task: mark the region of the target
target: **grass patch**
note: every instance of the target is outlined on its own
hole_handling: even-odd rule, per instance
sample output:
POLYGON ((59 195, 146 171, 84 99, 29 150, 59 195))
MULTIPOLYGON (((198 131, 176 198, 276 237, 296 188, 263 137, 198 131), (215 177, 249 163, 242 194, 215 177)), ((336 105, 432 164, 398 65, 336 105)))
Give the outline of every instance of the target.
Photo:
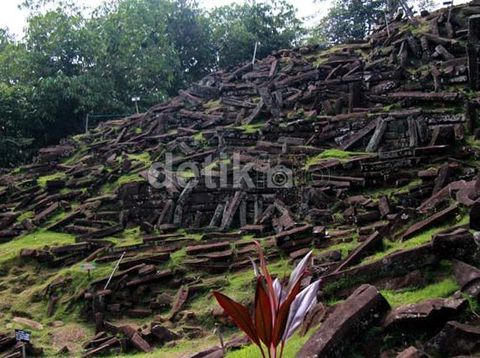
POLYGON ((397 307, 402 305, 418 303, 430 299, 448 297, 459 289, 458 285, 453 278, 448 278, 439 282, 433 283, 422 288, 418 289, 411 289, 398 291, 386 290, 381 291, 382 294, 390 304, 393 307, 397 307))
MULTIPOLYGON (((255 290, 255 278, 253 269, 248 269, 230 274, 224 277, 229 283, 220 289, 221 292, 237 302, 247 305, 254 300, 255 290)), ((209 315, 212 309, 219 306, 217 303, 212 297, 211 293, 209 292, 201 295, 190 303, 189 309, 193 311, 198 315, 205 314, 209 315)), ((281 278, 289 275, 292 269, 287 259, 281 259, 267 266, 272 275, 281 278)), ((172 255, 172 260, 176 262, 181 259, 183 254, 177 251, 176 253, 172 255), (178 257, 173 257, 173 255, 178 255, 178 257)))
POLYGON ((135 161, 140 162, 146 165, 151 165, 152 163, 150 153, 146 152, 139 154, 129 154, 128 157, 131 161, 135 161))
POLYGON ((170 255, 170 258, 169 267, 173 269, 174 268, 179 267, 183 265, 183 262, 187 255, 186 250, 186 248, 179 249, 181 250, 176 251, 170 255))
POLYGON ((17 222, 21 223, 22 222, 27 219, 30 219, 34 217, 35 215, 36 214, 32 211, 25 211, 27 212, 23 212, 17 219, 17 222))
MULTIPOLYGON (((285 345, 283 357, 286 358, 294 358, 303 346, 310 336, 309 334, 302 337, 297 334, 295 334, 285 345)), ((228 358, 246 358, 259 357, 261 356, 259 348, 255 345, 249 345, 239 350, 227 353, 225 357, 228 358)))
POLYGON ((124 230, 121 234, 121 237, 111 237, 106 239, 110 241, 113 243, 118 247, 123 247, 135 245, 142 244, 143 242, 141 234, 141 228, 139 227, 135 227, 133 228, 124 230))
POLYGON ((178 177, 182 178, 183 179, 189 179, 197 177, 197 174, 191 169, 189 168, 177 173, 178 177))
POLYGON ((58 172, 56 173, 44 176, 39 177, 37 180, 37 184, 43 188, 45 188, 48 181, 55 180, 62 180, 66 179, 66 174, 63 172, 58 172))
POLYGON ((235 128, 241 129, 245 134, 252 134, 256 133, 261 129, 263 128, 264 124, 265 123, 257 123, 255 124, 246 124, 235 128))
POLYGON ((75 237, 72 235, 64 233, 59 233, 48 231, 44 231, 40 230, 22 237, 17 238, 9 242, 0 245, 0 263, 4 262, 16 257, 22 249, 35 249, 42 248, 45 246, 56 246, 66 244, 71 244, 75 242, 75 237))
POLYGON ((342 162, 346 161, 354 157, 361 155, 365 155, 367 153, 359 152, 353 152, 345 151, 337 149, 328 149, 317 155, 310 158, 306 161, 305 168, 307 169, 311 166, 317 164, 325 159, 338 159, 342 162))
POLYGON ((118 178, 117 183, 118 185, 116 186, 121 186, 128 183, 139 182, 143 182, 146 180, 142 177, 137 173, 138 174, 130 174, 124 175, 118 178))
POLYGON ((405 241, 399 241, 383 240, 385 250, 374 255, 368 257, 362 261, 362 264, 369 263, 381 259, 386 256, 400 250, 410 249, 426 244, 431 241, 432 237, 437 234, 441 232, 450 228, 455 225, 463 225, 469 223, 469 216, 465 215, 454 224, 448 223, 439 227, 432 228, 421 233, 405 241))
POLYGON ((204 132, 198 132, 200 133, 196 133, 193 137, 194 140, 199 143, 203 143, 206 142, 206 139, 203 133, 204 132))
POLYGON ((157 358, 161 357, 170 358, 176 358, 185 357, 189 355, 211 347, 220 344, 217 336, 213 335, 200 339, 192 340, 184 340, 178 341, 174 347, 165 347, 155 350, 150 353, 124 354, 112 356, 117 358, 124 357, 128 356, 134 358, 157 358))
POLYGON ((211 100, 203 104, 203 107, 206 109, 213 109, 217 108, 221 106, 221 101, 220 99, 218 100, 211 100))
POLYGON ((331 251, 338 251, 342 254, 342 259, 346 258, 350 252, 351 252, 359 246, 359 242, 354 238, 352 241, 348 242, 340 242, 319 251, 315 250, 314 249, 314 254, 316 255, 331 251))

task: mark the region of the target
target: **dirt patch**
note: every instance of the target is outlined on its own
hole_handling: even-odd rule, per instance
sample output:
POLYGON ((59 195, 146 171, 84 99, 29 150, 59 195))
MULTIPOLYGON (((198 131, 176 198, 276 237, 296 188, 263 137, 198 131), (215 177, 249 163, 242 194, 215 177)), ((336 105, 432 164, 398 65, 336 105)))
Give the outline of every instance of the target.
POLYGON ((60 349, 67 345, 70 352, 78 352, 82 350, 82 343, 86 341, 87 337, 89 336, 89 332, 85 328, 78 324, 68 324, 52 331, 52 343, 55 349, 60 349))

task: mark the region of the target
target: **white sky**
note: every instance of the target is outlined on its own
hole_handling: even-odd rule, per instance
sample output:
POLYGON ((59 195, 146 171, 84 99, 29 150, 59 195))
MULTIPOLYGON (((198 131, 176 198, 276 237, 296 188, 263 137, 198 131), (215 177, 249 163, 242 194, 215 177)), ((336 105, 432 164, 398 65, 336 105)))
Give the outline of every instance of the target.
MULTIPOLYGON (((18 6, 23 0, 0 0, 0 28, 8 27, 11 33, 19 36, 23 33, 23 29, 25 25, 26 17, 25 12, 19 10, 18 6)), ((332 0, 327 0, 321 3, 314 3, 314 0, 287 0, 298 8, 300 17, 322 16, 320 15, 325 14, 332 0)), ((234 2, 240 2, 243 0, 200 0, 200 2, 208 8, 228 4, 234 2)), ((103 0, 77 0, 77 2, 89 7, 94 8, 103 2, 103 0)), ((469 2, 469 0, 455 0, 455 4, 469 2)), ((435 0, 436 4, 440 7, 444 0, 435 0)))

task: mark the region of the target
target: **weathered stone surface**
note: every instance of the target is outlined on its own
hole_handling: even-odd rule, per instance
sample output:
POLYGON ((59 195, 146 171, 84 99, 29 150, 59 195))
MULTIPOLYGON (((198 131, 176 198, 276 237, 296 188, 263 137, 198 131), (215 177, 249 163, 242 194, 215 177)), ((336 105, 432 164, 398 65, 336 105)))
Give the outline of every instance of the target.
POLYGON ((426 350, 436 355, 442 355, 450 357, 464 355, 480 354, 480 327, 463 324, 456 321, 446 322, 445 327, 434 337, 426 343, 426 350))
POLYGON ((480 201, 477 201, 472 207, 470 210, 470 228, 477 231, 480 231, 480 201))
POLYGON ((462 291, 474 297, 478 297, 480 294, 480 269, 460 261, 454 261, 454 272, 455 278, 460 287, 462 291))
POLYGON ((348 347, 347 342, 354 343, 359 334, 370 327, 374 323, 378 321, 389 310, 389 305, 375 287, 368 285, 362 285, 343 303, 338 306, 322 325, 308 340, 297 355, 297 357, 307 358, 328 357, 343 357, 343 353, 348 347))
POLYGON ((432 242, 433 249, 440 257, 450 259, 454 258, 455 259, 464 261, 468 263, 475 261, 480 257, 480 248, 476 243, 473 234, 465 229, 460 228, 449 232, 439 233, 433 237, 432 242))
POLYGON ((363 283, 371 283, 379 279, 387 277, 395 277, 403 275, 425 266, 431 265, 439 261, 438 256, 434 253, 430 244, 426 244, 412 249, 399 251, 386 256, 382 259, 366 264, 361 265, 323 276, 322 278, 324 285, 334 283, 342 279, 348 279, 354 282, 363 283))
POLYGON ((383 327, 391 329, 401 327, 407 327, 415 329, 421 329, 427 327, 435 327, 459 315, 466 306, 467 302, 464 298, 449 298, 447 299, 435 299, 416 304, 411 304, 398 307, 392 310, 386 317, 383 323, 383 327))
POLYGON ((158 343, 162 344, 175 340, 179 338, 179 335, 164 327, 158 324, 152 324, 151 331, 151 332, 155 337, 158 341, 158 343))
POLYGON ((428 358, 428 355, 414 347, 410 347, 401 352, 395 357, 397 358, 428 358))
POLYGON ((403 234, 402 239, 405 240, 412 237, 422 230, 429 228, 441 222, 443 222, 454 216, 458 209, 458 205, 452 205, 446 209, 429 217, 426 219, 413 225, 403 234))

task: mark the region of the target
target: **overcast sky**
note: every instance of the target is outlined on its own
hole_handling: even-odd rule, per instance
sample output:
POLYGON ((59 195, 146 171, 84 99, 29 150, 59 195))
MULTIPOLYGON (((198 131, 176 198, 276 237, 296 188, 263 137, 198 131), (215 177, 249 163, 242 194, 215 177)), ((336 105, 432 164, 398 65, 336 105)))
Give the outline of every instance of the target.
MULTIPOLYGON (((0 0, 0 28, 8 27, 12 33, 18 36, 21 36, 25 23, 26 14, 18 9, 18 6, 23 0, 0 0)), ((332 0, 327 0, 321 3, 314 4, 314 0, 287 0, 298 8, 300 17, 320 16, 326 12, 332 0)), ((241 3, 241 0, 199 0, 207 7, 213 7, 231 3, 236 1, 241 3)), ((77 2, 93 8, 99 5, 104 0, 77 0, 77 2)), ((455 4, 467 2, 470 0, 455 0, 455 4)), ((435 0, 438 6, 441 6, 444 0, 435 0)))

